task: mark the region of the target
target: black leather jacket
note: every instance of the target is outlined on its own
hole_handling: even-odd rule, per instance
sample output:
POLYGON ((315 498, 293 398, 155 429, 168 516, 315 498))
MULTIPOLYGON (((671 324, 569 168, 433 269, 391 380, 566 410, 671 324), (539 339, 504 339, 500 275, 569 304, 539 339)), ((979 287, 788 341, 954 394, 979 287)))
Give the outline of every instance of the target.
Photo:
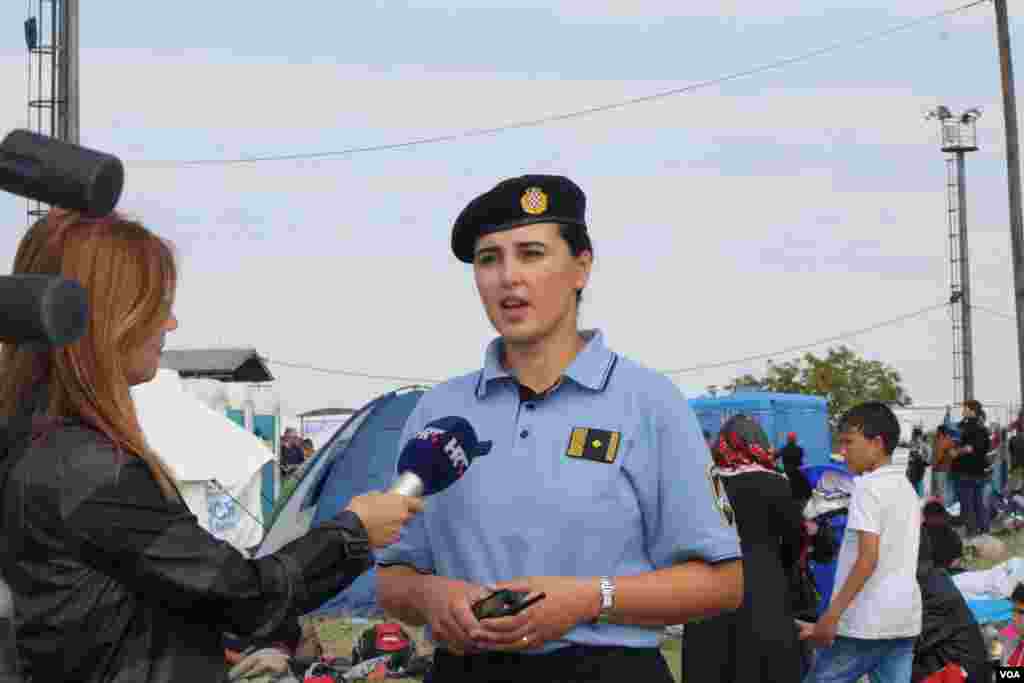
POLYGON ((360 519, 348 511, 270 556, 253 561, 204 531, 182 501, 168 502, 142 461, 117 451, 100 433, 66 420, 50 427, 13 466, 0 496, 0 567, 15 596, 18 654, 27 675, 37 682, 123 683, 218 682, 227 678, 221 634, 227 631, 259 640, 298 640, 297 616, 312 610, 343 589, 371 565, 366 552, 346 553, 346 539, 367 539, 360 519))
POLYGON ((971 445, 973 452, 960 455, 952 463, 951 472, 975 476, 984 476, 988 463, 987 457, 991 442, 988 429, 976 416, 962 420, 959 426, 961 431, 961 446, 971 445))

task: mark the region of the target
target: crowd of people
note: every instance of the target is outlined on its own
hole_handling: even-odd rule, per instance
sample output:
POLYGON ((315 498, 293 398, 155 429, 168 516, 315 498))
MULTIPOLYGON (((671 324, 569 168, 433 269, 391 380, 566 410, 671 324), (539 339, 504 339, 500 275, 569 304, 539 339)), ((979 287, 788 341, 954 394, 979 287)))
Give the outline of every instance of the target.
MULTIPOLYGON (((0 356, 0 416, 27 429, 8 434, 8 455, 0 461, 0 572, 14 594, 18 661, 31 681, 146 682, 223 680, 225 635, 286 652, 295 647, 299 616, 320 605, 376 565, 378 599, 387 613, 409 625, 423 625, 437 646, 427 678, 430 683, 523 681, 672 683, 672 675, 657 646, 664 626, 685 623, 685 680, 776 683, 857 681, 865 673, 882 682, 921 681, 947 665, 963 666, 976 682, 983 662, 965 604, 947 580, 948 549, 903 468, 892 461, 901 430, 887 405, 865 402, 842 416, 837 433, 841 453, 857 481, 850 500, 845 535, 836 541, 803 516, 811 492, 797 433, 778 452, 755 418, 736 414, 715 434, 703 432, 693 411, 672 380, 610 349, 601 329, 580 329, 578 316, 595 258, 581 188, 564 176, 534 175, 506 179, 468 204, 451 227, 451 252, 470 268, 483 310, 497 333, 478 370, 442 383, 422 396, 406 423, 400 442, 437 439, 454 414, 468 426, 442 445, 453 463, 480 458, 450 489, 423 498, 375 492, 355 497, 337 518, 318 525, 271 555, 254 560, 205 533, 185 504, 169 467, 148 445, 132 407, 129 388, 155 376, 166 336, 175 330, 176 266, 170 246, 140 223, 115 213, 97 219, 55 209, 30 228, 17 249, 15 273, 65 275, 86 285, 91 321, 83 340, 58 349, 6 343, 0 356), (807 557, 830 554, 837 560, 835 591, 819 605, 807 557), (477 609, 499 595, 508 609, 492 617, 477 609)), ((982 492, 987 450, 981 406, 968 401, 959 427, 936 442, 934 464, 948 462, 972 534, 987 530, 982 492)), ((282 435, 281 468, 292 474, 312 453, 293 429, 282 435)), ((1020 656, 1019 637, 1007 632, 1010 657, 1020 656)))

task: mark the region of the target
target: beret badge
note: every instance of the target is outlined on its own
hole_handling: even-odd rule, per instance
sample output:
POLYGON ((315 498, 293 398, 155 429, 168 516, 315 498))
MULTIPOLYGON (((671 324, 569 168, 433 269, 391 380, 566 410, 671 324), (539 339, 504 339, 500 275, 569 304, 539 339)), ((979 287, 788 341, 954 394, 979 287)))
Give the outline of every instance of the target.
POLYGON ((548 196, 540 187, 530 187, 523 194, 520 201, 521 206, 524 212, 531 215, 540 215, 547 211, 548 207, 548 196))

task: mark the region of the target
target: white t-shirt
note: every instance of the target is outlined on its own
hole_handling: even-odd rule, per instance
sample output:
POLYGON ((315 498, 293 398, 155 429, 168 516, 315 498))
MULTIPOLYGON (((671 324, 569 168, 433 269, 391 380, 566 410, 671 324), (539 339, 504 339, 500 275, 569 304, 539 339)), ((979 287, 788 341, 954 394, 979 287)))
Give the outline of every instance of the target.
POLYGON ((921 528, 920 502, 906 476, 903 466, 889 464, 856 478, 854 491, 850 501, 847 525, 839 553, 833 599, 839 594, 857 558, 859 541, 858 530, 880 535, 877 567, 839 620, 837 635, 856 638, 876 639, 914 637, 920 634, 922 619, 922 600, 916 576, 921 528))

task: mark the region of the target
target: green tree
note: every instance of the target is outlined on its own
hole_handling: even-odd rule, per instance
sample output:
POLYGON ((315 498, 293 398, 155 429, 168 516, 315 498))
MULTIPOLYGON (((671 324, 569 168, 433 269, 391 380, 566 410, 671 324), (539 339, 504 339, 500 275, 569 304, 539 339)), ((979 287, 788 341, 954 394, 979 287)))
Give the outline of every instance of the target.
POLYGON ((770 362, 765 376, 760 379, 748 373, 737 378, 724 389, 734 391, 747 388, 786 393, 797 393, 821 396, 827 399, 830 421, 834 429, 841 414, 863 401, 880 401, 901 406, 909 406, 912 400, 902 383, 901 375, 896 369, 880 361, 867 360, 846 346, 829 349, 823 358, 808 352, 798 359, 779 363, 770 362))

